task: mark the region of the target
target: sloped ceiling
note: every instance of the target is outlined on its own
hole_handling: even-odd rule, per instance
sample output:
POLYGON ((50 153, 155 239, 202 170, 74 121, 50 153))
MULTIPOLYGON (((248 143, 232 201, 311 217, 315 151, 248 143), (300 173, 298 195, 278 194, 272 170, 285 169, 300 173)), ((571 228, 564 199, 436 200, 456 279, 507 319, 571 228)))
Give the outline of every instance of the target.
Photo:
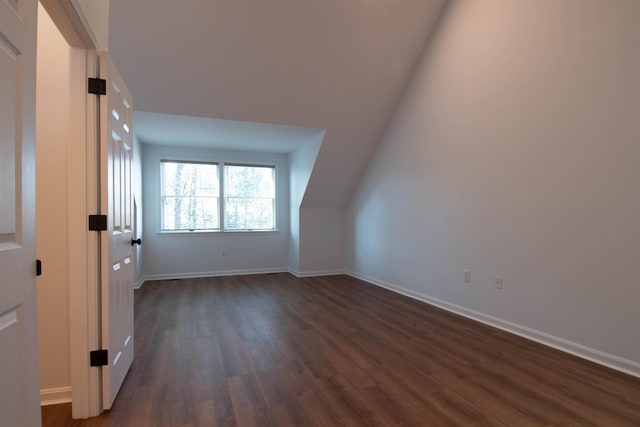
POLYGON ((444 0, 202 0, 179 1, 159 0, 111 0, 109 39, 110 53, 133 94, 135 109, 139 111, 323 129, 327 131, 305 197, 304 205, 336 207, 344 205, 386 123, 442 8, 444 0))
POLYGON ((322 130, 299 127, 198 117, 134 111, 135 133, 144 142, 160 145, 222 149, 232 148, 239 151, 268 152, 277 153, 289 153, 310 140, 315 140, 322 130))

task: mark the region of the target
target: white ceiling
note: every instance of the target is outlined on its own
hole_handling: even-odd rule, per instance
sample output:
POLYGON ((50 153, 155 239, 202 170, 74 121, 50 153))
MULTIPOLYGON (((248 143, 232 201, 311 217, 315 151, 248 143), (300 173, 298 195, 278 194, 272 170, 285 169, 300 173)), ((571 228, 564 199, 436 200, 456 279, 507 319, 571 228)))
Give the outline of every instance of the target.
MULTIPOLYGON (((385 125, 426 42, 445 0, 198 0, 184 1, 154 0, 111 0, 109 40, 110 53, 133 94, 135 109, 139 111, 323 129, 327 131, 305 198, 305 203, 320 206, 340 206, 345 203, 385 125)), ((179 129, 171 126, 183 123, 184 119, 156 121, 142 138, 147 142, 162 135, 180 135, 179 129)), ((135 132, 144 132, 144 126, 135 120, 135 132)), ((214 122, 206 121, 200 129, 212 129, 214 122)), ((271 138, 266 137, 260 146, 264 147, 271 138)), ((208 139, 201 134, 199 142, 208 139)))
POLYGON ((189 147, 204 147, 245 151, 288 153, 304 143, 317 136, 322 130, 298 127, 227 120, 135 111, 134 116, 134 122, 136 135, 143 143, 189 147))

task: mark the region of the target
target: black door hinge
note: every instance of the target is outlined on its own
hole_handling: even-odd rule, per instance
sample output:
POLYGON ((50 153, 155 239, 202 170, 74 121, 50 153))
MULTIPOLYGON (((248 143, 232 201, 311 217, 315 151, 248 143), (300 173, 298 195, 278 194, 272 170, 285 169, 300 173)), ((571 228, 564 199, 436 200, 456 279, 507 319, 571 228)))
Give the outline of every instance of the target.
POLYGON ((107 215, 89 215, 88 219, 89 231, 107 231, 107 215))
POLYGON ((106 95, 106 80, 98 78, 88 78, 88 93, 98 95, 106 95))
POLYGON ((36 262, 36 276, 41 276, 42 274, 42 264, 41 260, 37 259, 36 262))
POLYGON ((108 360, 108 350, 98 350, 94 351, 90 351, 90 366, 93 367, 98 367, 108 365, 109 361, 108 360))

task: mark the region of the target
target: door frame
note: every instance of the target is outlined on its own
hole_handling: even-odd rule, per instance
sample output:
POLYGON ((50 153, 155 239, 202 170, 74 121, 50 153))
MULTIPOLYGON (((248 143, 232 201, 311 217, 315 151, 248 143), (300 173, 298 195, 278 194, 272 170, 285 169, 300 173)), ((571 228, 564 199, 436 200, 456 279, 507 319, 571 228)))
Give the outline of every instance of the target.
POLYGON ((99 145, 99 98, 87 93, 87 78, 98 76, 98 56, 88 21, 76 8, 73 0, 39 0, 70 47, 69 77, 70 81, 70 135, 68 155, 68 228, 69 250, 68 254, 69 272, 69 317, 72 418, 87 418, 99 415, 102 411, 100 370, 89 366, 89 352, 100 348, 100 233, 88 231, 88 215, 99 213, 99 174, 100 168, 99 145))

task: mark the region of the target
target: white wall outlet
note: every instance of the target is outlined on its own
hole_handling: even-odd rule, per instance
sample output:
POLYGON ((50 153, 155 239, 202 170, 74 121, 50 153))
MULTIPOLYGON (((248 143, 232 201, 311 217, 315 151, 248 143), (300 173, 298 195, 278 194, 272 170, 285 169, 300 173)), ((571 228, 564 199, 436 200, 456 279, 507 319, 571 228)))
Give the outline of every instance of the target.
POLYGON ((502 289, 503 287, 503 278, 500 276, 496 276, 495 283, 495 287, 498 289, 502 289))
POLYGON ((220 255, 222 256, 226 256, 227 254, 227 252, 225 248, 221 248, 223 249, 220 249, 220 255))
POLYGON ((471 279, 470 272, 470 270, 464 270, 464 282, 466 283, 470 283, 471 279))

